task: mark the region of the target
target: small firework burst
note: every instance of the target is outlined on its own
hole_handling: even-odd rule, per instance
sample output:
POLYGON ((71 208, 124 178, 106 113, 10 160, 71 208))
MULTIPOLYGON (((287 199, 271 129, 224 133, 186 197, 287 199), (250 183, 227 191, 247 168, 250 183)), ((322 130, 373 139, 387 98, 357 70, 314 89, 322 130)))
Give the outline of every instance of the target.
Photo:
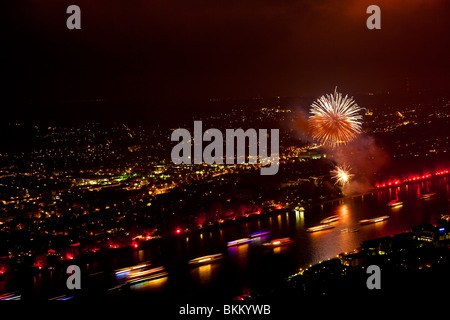
POLYGON ((342 186, 343 186, 351 181, 350 180, 354 175, 350 173, 350 168, 348 168, 344 165, 342 166, 336 166, 335 170, 331 170, 333 171, 329 172, 333 174, 332 178, 337 180, 336 181, 335 184, 338 184, 342 186))

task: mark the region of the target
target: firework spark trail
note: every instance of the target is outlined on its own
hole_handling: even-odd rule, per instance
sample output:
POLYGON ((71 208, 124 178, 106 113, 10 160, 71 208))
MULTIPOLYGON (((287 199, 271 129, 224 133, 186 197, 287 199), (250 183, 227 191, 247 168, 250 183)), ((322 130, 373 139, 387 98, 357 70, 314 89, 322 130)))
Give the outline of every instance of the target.
POLYGON ((329 94, 321 97, 311 105, 311 115, 308 121, 310 134, 316 141, 323 145, 331 147, 335 147, 341 144, 345 144, 354 139, 357 134, 361 133, 361 126, 360 121, 362 117, 358 112, 362 109, 354 102, 353 98, 349 98, 348 96, 342 97, 341 93, 337 93, 336 88, 333 95, 329 94))

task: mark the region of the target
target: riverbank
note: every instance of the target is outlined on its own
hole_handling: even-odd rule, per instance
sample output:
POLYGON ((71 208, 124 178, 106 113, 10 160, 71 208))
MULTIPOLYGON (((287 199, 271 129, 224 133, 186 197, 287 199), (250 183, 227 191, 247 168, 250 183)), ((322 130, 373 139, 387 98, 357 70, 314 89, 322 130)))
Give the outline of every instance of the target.
POLYGON ((249 291, 237 297, 236 300, 254 300, 267 299, 275 301, 281 301, 285 299, 297 299, 310 297, 325 296, 339 297, 343 295, 350 297, 375 296, 392 297, 400 295, 406 297, 426 294, 426 297, 443 297, 442 288, 450 287, 450 275, 448 271, 450 267, 450 222, 442 218, 437 225, 423 224, 412 227, 410 231, 390 236, 368 240, 363 242, 360 247, 349 253, 342 253, 337 257, 322 261, 288 277, 285 282, 270 292, 253 292, 249 291), (372 275, 377 273, 377 279, 372 275))

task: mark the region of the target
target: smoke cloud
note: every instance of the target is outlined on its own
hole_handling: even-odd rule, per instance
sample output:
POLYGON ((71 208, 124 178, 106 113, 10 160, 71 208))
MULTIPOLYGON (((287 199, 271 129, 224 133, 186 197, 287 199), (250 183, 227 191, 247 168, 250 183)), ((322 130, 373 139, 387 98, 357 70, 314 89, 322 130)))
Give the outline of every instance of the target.
POLYGON ((306 111, 302 110, 297 110, 297 115, 294 124, 294 126, 299 137, 299 139, 310 142, 313 142, 313 140, 309 134, 309 128, 308 117, 309 117, 306 111))
POLYGON ((361 134, 354 140, 347 144, 328 150, 330 157, 340 165, 346 164, 354 175, 354 177, 350 183, 343 188, 343 193, 363 193, 373 188, 373 183, 376 179, 382 169, 386 167, 390 162, 390 158, 387 152, 380 148, 373 137, 361 134))

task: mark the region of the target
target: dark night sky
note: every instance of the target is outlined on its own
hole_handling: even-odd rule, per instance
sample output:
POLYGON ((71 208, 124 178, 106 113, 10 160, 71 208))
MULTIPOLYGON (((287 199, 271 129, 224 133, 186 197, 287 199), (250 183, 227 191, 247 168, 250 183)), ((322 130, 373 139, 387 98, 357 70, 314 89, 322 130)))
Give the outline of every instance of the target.
MULTIPOLYGON (((57 105, 61 102, 103 99, 116 102, 114 112, 129 110, 139 112, 140 108, 152 108, 156 101, 182 101, 186 99, 208 99, 214 97, 295 96, 324 94, 338 86, 341 91, 351 93, 396 90, 404 90, 408 81, 412 90, 449 89, 449 24, 450 2, 446 0, 310 0, 291 1, 271 0, 188 0, 76 0, 66 1, 44 0, 16 1, 8 0, 3 18, 5 38, 2 42, 2 75, 6 81, 2 91, 6 109, 28 103, 28 107, 37 105, 43 115, 51 109, 47 104, 57 105), (75 3, 81 7, 81 30, 67 30, 66 25, 66 7, 75 3), (366 25, 366 7, 375 3, 381 7, 381 30, 367 30, 366 25), (139 106, 132 109, 123 108, 124 100, 129 105, 139 106)), ((174 102, 170 107, 157 109, 158 113, 174 113, 187 107, 174 102)))

